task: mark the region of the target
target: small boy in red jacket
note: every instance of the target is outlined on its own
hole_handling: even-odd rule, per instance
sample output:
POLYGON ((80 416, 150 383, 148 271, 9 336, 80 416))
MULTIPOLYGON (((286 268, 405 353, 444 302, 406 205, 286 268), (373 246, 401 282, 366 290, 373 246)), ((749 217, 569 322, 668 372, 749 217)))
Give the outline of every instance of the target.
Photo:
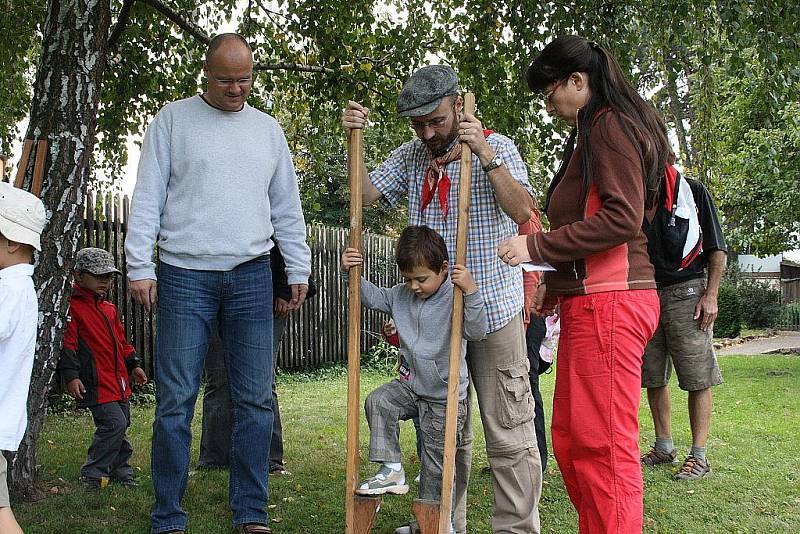
POLYGON ((105 300, 114 274, 119 273, 109 252, 98 248, 85 248, 76 253, 75 280, 59 368, 68 393, 77 400, 78 406, 90 408, 97 429, 85 463, 81 468, 81 482, 89 489, 100 489, 110 480, 129 487, 137 486, 129 460, 133 451, 125 432, 130 425, 130 394, 129 373, 138 385, 145 385, 147 379, 134 348, 127 340, 115 305, 105 300))

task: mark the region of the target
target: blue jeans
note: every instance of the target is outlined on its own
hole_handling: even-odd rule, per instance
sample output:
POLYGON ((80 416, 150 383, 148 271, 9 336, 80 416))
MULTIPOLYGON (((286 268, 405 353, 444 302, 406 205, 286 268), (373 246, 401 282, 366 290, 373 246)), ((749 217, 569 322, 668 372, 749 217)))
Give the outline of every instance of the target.
POLYGON ((152 474, 156 501, 151 512, 152 534, 186 528, 187 515, 180 506, 187 482, 191 447, 191 422, 212 330, 218 328, 228 360, 228 374, 233 410, 229 499, 234 525, 249 523, 267 524, 268 456, 273 419, 271 389, 273 380, 272 351, 272 286, 269 256, 247 261, 230 271, 204 271, 183 269, 161 262, 159 266, 158 295, 157 348, 155 363, 156 397, 157 402, 152 441, 152 474))

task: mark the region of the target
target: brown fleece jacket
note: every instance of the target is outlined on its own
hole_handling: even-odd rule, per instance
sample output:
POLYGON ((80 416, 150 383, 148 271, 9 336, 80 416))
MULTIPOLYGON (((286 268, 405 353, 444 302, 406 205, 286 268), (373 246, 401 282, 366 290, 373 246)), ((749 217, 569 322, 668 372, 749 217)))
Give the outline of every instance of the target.
POLYGON ((581 167, 581 143, 577 144, 573 153, 551 184, 547 213, 551 227, 550 231, 533 234, 528 237, 528 248, 534 262, 550 262, 557 270, 545 275, 548 292, 557 295, 576 295, 618 290, 655 288, 654 271, 647 254, 647 240, 641 229, 644 212, 645 194, 643 180, 644 170, 636 148, 623 132, 616 112, 608 111, 601 114, 593 124, 590 138, 593 157, 593 179, 588 195, 584 194, 581 167))

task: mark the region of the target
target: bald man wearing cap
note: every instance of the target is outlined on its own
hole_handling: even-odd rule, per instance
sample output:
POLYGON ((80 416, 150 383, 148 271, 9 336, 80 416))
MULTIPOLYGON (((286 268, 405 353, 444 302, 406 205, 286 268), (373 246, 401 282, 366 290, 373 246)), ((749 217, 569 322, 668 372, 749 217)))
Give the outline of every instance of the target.
POLYGON ((265 510, 268 487, 268 455, 273 422, 271 387, 274 378, 272 360, 273 303, 270 258, 273 236, 280 242, 292 295, 288 308, 297 309, 305 298, 310 270, 310 257, 296 176, 285 135, 275 119, 246 103, 253 81, 253 54, 246 40, 238 34, 221 34, 210 41, 203 67, 206 80, 205 93, 167 104, 151 122, 144 137, 125 246, 132 296, 147 308, 157 303, 157 344, 155 361, 156 413, 153 426, 152 471, 156 501, 151 512, 151 533, 184 533, 188 518, 181 505, 188 478, 191 442, 191 421, 211 334, 218 329, 225 351, 234 416, 230 452, 229 502, 236 532, 265 534, 271 532, 265 510), (154 244, 159 249, 158 267, 153 260, 154 244))
MULTIPOLYGON (((467 267, 474 275, 484 297, 489 317, 490 332, 485 340, 468 342, 467 359, 471 382, 477 395, 494 489, 492 528, 495 533, 526 534, 539 533, 538 503, 541 491, 542 473, 534 425, 534 403, 530 389, 522 316, 524 297, 521 270, 507 266, 495 255, 498 243, 517 234, 519 224, 527 222, 534 206, 526 167, 516 147, 509 138, 484 128, 475 116, 464 112, 456 74, 450 66, 435 65, 420 68, 408 79, 397 99, 397 116, 408 118, 417 137, 393 151, 387 160, 370 173, 364 167, 363 202, 365 207, 379 201, 391 207, 408 198, 409 225, 428 225, 445 238, 451 260, 455 258, 461 143, 466 142, 472 151, 472 177, 467 255, 467 267)), ((466 495, 471 459, 471 428, 465 427, 464 446, 457 451, 453 522, 458 533, 466 532, 466 495)), ((341 118, 345 130, 366 128, 369 109, 356 102, 349 102, 341 118)), ((398 533, 415 532, 412 525, 398 529, 398 533)))

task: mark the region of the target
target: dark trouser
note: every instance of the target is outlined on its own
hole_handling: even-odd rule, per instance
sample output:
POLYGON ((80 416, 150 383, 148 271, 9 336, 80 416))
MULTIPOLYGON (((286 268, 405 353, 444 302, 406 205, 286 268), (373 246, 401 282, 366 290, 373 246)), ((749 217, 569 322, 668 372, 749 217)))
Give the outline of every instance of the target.
POLYGON ((88 451, 88 457, 86 462, 81 468, 81 476, 88 479, 98 480, 104 476, 119 481, 129 480, 133 478, 133 471, 128 462, 133 452, 132 446, 126 435, 126 431, 130 424, 130 406, 127 402, 112 402, 100 404, 90 407, 96 428, 93 441, 88 451))
POLYGON ((541 461, 542 471, 544 473, 546 469, 548 458, 547 445, 547 441, 543 403, 539 385, 539 350, 547 331, 544 319, 539 318, 532 315, 531 320, 526 330, 526 341, 528 358, 530 365, 529 378, 531 389, 535 404, 535 417, 534 421, 538 447, 541 461))
MULTIPOLYGON (((444 434, 446 402, 427 401, 417 396, 407 384, 396 379, 375 389, 365 400, 365 409, 370 432, 370 461, 379 463, 388 462, 401 462, 401 453, 399 439, 399 421, 415 417, 419 419, 418 437, 423 443, 420 460, 420 478, 419 495, 421 499, 439 501, 441 494, 444 448, 444 434)), ((462 432, 467 414, 467 399, 459 401, 457 420, 456 439, 456 446, 461 444, 462 432)))
MULTIPOLYGON (((223 348, 219 335, 214 335, 208 353, 205 366, 205 378, 206 382, 203 399, 203 414, 200 450, 198 465, 202 467, 227 467, 229 462, 231 430, 233 425, 232 408, 223 348)), ((275 381, 273 380, 272 387, 273 411, 274 415, 269 458, 270 469, 283 467, 283 450, 282 427, 275 381)), ((273 318, 273 372, 281 339, 286 327, 288 316, 275 316, 273 318)))

